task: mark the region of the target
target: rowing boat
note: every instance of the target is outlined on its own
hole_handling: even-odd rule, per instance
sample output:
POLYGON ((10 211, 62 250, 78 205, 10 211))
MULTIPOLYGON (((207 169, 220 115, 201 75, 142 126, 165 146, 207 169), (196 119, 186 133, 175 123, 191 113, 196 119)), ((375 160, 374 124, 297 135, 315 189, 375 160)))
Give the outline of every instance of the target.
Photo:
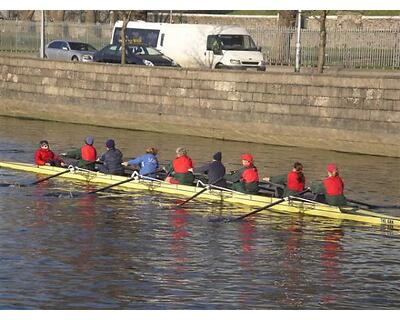
MULTIPOLYGON (((400 217, 396 217, 356 207, 337 207, 309 200, 294 197, 280 203, 273 207, 270 211, 287 214, 301 214, 334 219, 353 221, 382 226, 388 229, 400 229, 400 217)), ((154 191, 181 196, 189 197, 203 189, 203 186, 190 186, 171 184, 160 180, 152 179, 148 179, 138 176, 138 179, 119 185, 114 189, 127 190, 143 190, 154 191)), ((244 205, 259 208, 267 205, 278 200, 277 198, 259 195, 251 195, 225 189, 210 189, 198 196, 198 198, 244 205)), ((70 172, 66 173, 59 177, 70 179, 78 180, 93 184, 109 185, 126 180, 126 177, 95 172, 78 168, 73 168, 70 172)), ((33 164, 14 162, 0 161, 0 167, 46 175, 53 175, 66 170, 64 168, 55 167, 49 166, 38 166, 33 164)))

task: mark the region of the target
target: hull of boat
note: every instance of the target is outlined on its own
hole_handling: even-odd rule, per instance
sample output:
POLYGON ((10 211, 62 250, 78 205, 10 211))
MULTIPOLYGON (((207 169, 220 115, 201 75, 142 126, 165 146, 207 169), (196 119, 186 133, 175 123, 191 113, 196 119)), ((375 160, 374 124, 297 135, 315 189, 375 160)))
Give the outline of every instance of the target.
MULTIPOLYGON (((400 229, 400 218, 378 213, 368 210, 350 207, 346 208, 340 208, 311 201, 306 201, 298 199, 291 199, 273 206, 270 210, 275 212, 291 214, 303 214, 312 216, 343 220, 347 220, 383 226, 389 229, 400 229)), ((160 192, 173 195, 188 197, 203 189, 202 187, 189 186, 173 184, 161 181, 138 179, 119 185, 114 189, 125 190, 143 190, 160 192)), ((257 208, 262 207, 280 199, 259 195, 250 195, 232 191, 225 191, 211 189, 199 195, 198 198, 215 201, 221 201, 235 204, 239 204, 257 208)), ((110 185, 128 179, 127 177, 100 173, 80 169, 76 169, 57 177, 78 180, 91 184, 110 185)), ((15 162, 0 162, 0 167, 46 175, 52 175, 66 170, 62 168, 47 166, 39 166, 31 164, 15 162)))

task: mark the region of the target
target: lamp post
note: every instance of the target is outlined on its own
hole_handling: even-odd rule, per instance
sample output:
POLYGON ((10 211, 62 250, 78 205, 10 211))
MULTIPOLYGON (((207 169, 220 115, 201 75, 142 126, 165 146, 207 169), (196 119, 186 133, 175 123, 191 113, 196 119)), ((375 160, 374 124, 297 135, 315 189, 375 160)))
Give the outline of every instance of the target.
POLYGON ((300 42, 301 34, 301 10, 298 10, 297 21, 297 32, 296 51, 295 70, 295 72, 300 72, 300 68, 301 50, 301 40, 300 42))
POLYGON ((43 59, 44 59, 45 55, 45 14, 44 10, 41 10, 41 28, 40 35, 41 39, 40 44, 40 58, 43 59))

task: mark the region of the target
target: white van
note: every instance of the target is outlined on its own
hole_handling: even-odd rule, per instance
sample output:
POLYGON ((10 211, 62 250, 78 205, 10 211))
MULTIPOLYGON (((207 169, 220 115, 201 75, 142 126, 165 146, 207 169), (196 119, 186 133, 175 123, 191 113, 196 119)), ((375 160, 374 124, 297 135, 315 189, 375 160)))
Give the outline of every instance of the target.
MULTIPOLYGON (((130 43, 135 44, 140 43, 147 46, 155 47, 164 54, 179 63, 182 67, 207 68, 247 69, 265 71, 266 67, 265 59, 260 48, 258 48, 246 29, 236 26, 225 26, 193 24, 181 24, 153 23, 141 21, 130 21, 127 26, 126 35, 130 43)), ((120 34, 123 21, 116 21, 111 38, 111 44, 117 44, 120 40, 120 34)))

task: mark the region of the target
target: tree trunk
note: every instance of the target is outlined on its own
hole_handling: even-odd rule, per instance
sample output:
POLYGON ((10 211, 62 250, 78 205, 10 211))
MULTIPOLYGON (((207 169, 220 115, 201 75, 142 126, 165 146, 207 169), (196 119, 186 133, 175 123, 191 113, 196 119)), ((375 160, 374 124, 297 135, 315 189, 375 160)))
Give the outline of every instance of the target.
POLYGON ((320 18, 320 41, 319 45, 318 64, 318 70, 317 68, 318 73, 323 73, 325 62, 326 42, 326 21, 327 11, 322 11, 320 18))
POLYGON ((86 23, 90 23, 95 24, 96 22, 96 11, 92 10, 88 10, 90 11, 85 11, 85 21, 86 23))
POLYGON ((126 31, 127 25, 130 19, 132 12, 133 11, 129 11, 128 14, 124 14, 123 17, 123 24, 121 30, 120 36, 121 46, 121 63, 122 65, 126 64, 126 31))

